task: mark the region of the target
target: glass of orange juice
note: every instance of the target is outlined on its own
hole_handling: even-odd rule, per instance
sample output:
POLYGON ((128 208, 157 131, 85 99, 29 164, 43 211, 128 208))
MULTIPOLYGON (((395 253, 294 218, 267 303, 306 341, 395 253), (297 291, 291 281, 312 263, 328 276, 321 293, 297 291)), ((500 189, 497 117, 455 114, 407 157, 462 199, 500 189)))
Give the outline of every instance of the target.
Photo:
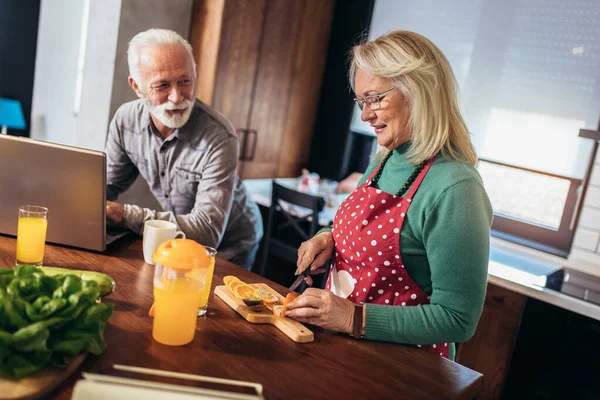
POLYGON ((160 343, 172 346, 180 346, 191 342, 195 335, 199 303, 202 294, 205 287, 211 264, 211 258, 207 249, 193 240, 185 239, 172 239, 160 244, 154 253, 153 259, 155 263, 154 286, 154 317, 152 334, 154 339, 160 343))
POLYGON ((209 264, 207 269, 205 269, 203 290, 201 290, 200 297, 198 316, 206 315, 207 309, 208 299, 211 291, 212 279, 214 271, 215 264, 217 251, 213 248, 208 246, 204 246, 209 257, 209 264))
POLYGON ((19 208, 16 260, 16 264, 28 264, 40 266, 43 264, 44 253, 48 220, 48 210, 46 207, 30 205, 24 205, 19 208))

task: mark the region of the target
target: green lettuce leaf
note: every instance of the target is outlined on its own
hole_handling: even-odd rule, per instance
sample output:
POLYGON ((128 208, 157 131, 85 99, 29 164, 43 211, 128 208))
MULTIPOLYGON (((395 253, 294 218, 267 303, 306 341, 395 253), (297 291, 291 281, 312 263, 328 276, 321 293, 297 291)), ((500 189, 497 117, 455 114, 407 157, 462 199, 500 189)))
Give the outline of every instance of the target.
POLYGON ((34 266, 24 265, 9 269, 0 268, 0 373, 8 378, 17 379, 35 372, 47 365, 65 367, 73 356, 86 352, 97 355, 102 354, 106 348, 103 336, 104 330, 114 308, 112 304, 96 302, 100 295, 100 286, 94 280, 84 280, 73 274, 46 276, 41 269, 34 266))

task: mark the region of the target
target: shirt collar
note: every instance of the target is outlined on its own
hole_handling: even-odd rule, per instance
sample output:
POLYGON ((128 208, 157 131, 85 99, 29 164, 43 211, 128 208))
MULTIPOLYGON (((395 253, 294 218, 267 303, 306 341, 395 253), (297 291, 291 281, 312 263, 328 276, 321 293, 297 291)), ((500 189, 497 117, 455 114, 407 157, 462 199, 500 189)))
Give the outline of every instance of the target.
POLYGON ((409 149, 411 145, 411 140, 400 145, 394 149, 395 152, 399 154, 404 155, 409 149))

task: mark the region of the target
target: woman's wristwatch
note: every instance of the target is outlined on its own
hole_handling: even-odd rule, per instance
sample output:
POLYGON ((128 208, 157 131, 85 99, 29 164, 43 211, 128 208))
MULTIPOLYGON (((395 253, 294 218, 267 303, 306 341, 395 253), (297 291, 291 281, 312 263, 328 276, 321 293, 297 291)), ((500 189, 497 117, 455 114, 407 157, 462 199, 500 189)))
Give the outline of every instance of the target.
POLYGON ((363 327, 363 312, 364 304, 354 304, 354 309, 353 330, 351 336, 358 338, 364 338, 363 327))

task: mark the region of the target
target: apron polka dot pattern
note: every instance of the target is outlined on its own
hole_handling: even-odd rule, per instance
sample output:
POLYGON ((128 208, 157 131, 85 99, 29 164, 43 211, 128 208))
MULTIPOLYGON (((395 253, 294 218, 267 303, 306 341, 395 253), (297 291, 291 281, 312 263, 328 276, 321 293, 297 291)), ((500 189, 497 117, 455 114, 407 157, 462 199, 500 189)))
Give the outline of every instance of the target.
MULTIPOLYGON (((335 244, 335 255, 327 282, 326 288, 336 294, 349 299, 355 303, 370 303, 403 307, 429 304, 430 297, 415 283, 405 270, 401 257, 400 244, 400 234, 405 217, 414 195, 436 157, 427 162, 404 197, 386 193, 372 186, 372 180, 377 170, 342 203, 335 216, 332 232, 335 244)), ((448 343, 427 345, 418 346, 442 357, 448 357, 448 343)))

